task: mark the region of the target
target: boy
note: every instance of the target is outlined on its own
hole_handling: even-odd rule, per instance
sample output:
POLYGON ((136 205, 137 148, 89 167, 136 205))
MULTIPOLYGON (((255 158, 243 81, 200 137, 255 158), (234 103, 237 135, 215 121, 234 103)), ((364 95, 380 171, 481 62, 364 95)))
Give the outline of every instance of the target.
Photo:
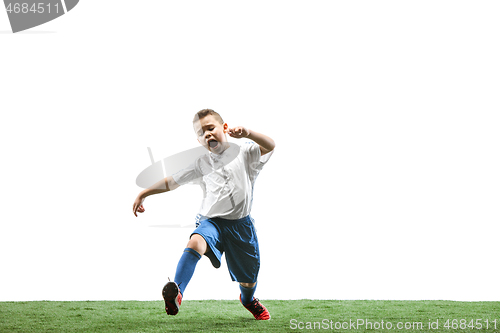
POLYGON ((240 285, 240 301, 254 316, 258 320, 267 320, 271 318, 268 310, 254 296, 260 264, 259 246, 254 226, 254 220, 249 216, 253 197, 253 188, 256 177, 273 152, 275 144, 271 138, 243 127, 229 128, 218 113, 210 109, 205 109, 198 112, 193 119, 193 126, 199 141, 210 153, 200 157, 187 168, 167 177, 139 194, 134 203, 133 208, 134 216, 145 211, 142 203, 147 196, 173 190, 181 185, 191 182, 198 182, 204 191, 203 202, 197 218, 196 228, 191 235, 188 243, 178 263, 174 282, 167 282, 162 291, 167 314, 174 315, 178 313, 184 291, 194 272, 197 263, 203 255, 207 256, 215 268, 219 268, 222 253, 226 252, 226 261, 232 281, 238 281, 240 285), (247 138, 256 142, 245 144, 237 151, 227 142, 227 134, 234 138, 247 138), (235 157, 226 165, 216 164, 232 153, 235 157))

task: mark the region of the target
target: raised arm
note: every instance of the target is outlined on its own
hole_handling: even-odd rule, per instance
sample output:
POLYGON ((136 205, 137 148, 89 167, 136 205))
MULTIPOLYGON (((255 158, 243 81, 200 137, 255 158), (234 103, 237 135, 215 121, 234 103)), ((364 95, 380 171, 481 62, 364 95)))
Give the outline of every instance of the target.
POLYGON ((261 152, 261 156, 266 154, 270 152, 275 148, 275 144, 274 140, 269 137, 265 135, 241 126, 229 129, 229 136, 236 138, 240 138, 245 137, 252 140, 257 143, 260 147, 261 152))
POLYGON ((150 187, 140 192, 134 202, 133 209, 133 213, 137 218, 137 212, 143 213, 145 210, 142 204, 144 202, 145 198, 151 195, 166 192, 171 191, 181 186, 175 182, 171 175, 165 178, 159 181, 150 187))

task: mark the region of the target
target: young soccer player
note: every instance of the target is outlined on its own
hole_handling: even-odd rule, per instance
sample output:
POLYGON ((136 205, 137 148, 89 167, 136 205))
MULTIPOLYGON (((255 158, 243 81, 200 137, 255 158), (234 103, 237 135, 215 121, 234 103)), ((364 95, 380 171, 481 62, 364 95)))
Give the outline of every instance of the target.
POLYGON ((165 309, 168 315, 177 315, 184 292, 194 273, 196 265, 203 255, 207 256, 215 268, 220 268, 221 255, 225 252, 226 260, 230 275, 233 281, 238 281, 240 285, 240 301, 253 315, 258 320, 269 320, 270 316, 269 311, 254 296, 260 264, 259 246, 253 220, 250 215, 253 196, 253 188, 255 180, 263 166, 272 154, 276 143, 267 136, 241 126, 229 128, 218 113, 210 109, 205 109, 197 112, 192 123, 199 142, 208 150, 210 154, 200 157, 187 168, 167 177, 139 194, 134 203, 133 208, 134 216, 145 211, 143 204, 144 199, 150 195, 174 190, 181 185, 191 182, 199 183, 204 192, 202 205, 197 218, 196 228, 191 235, 188 243, 178 263, 174 282, 169 282, 164 286, 162 294, 165 301, 165 309), (255 141, 240 146, 238 151, 227 142, 227 134, 234 138, 247 138, 255 141), (226 164, 216 164, 232 153, 236 157, 226 164))

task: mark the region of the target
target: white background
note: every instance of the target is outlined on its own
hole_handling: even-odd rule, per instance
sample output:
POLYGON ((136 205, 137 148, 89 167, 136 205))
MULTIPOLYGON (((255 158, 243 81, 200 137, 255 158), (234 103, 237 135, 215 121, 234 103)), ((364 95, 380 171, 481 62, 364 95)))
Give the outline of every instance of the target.
MULTIPOLYGON (((262 258, 257 297, 264 299, 399 299, 500 300, 498 281, 498 255, 500 180, 499 172, 500 6, 496 1, 237 1, 81 1, 73 10, 58 19, 22 33, 12 34, 6 13, 0 10, 1 212, 0 237, 0 300, 160 300, 162 285, 175 276, 175 269, 192 229, 164 226, 193 223, 201 198, 201 191, 192 185, 146 199, 146 213, 135 218, 131 206, 140 189, 135 183, 136 176, 150 164, 147 146, 152 148, 155 160, 198 146, 190 124, 194 113, 202 108, 215 108, 230 126, 243 125, 270 136, 278 143, 275 153, 257 180, 252 215, 256 219, 262 258)), ((239 289, 230 279, 225 265, 216 271, 204 257, 186 291, 185 299, 238 299, 239 289)))

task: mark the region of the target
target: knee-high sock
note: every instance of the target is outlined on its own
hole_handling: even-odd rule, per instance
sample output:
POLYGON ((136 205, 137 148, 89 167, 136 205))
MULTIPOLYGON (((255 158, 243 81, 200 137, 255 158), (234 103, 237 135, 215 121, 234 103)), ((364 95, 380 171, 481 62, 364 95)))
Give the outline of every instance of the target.
POLYGON ((255 292, 257 285, 257 284, 252 288, 247 288, 240 285, 241 297, 241 303, 244 305, 246 305, 252 302, 253 300, 253 296, 255 292))
POLYGON ((199 253, 194 250, 190 248, 186 248, 183 253, 178 263, 175 277, 175 281, 179 287, 181 294, 184 295, 184 291, 192 277, 196 266, 201 257, 199 253))

